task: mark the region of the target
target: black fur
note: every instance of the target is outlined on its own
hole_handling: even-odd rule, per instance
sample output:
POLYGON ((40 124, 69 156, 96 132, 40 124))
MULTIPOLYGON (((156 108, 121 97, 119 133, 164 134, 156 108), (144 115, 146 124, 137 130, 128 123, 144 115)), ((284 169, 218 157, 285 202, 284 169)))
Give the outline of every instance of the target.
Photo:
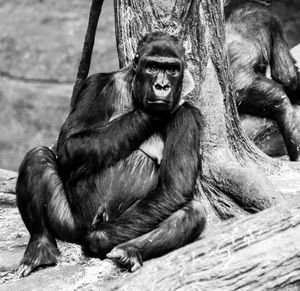
POLYGON ((157 256, 179 247, 197 238, 205 225, 204 214, 201 205, 194 199, 196 178, 200 167, 199 149, 202 118, 198 109, 187 103, 179 106, 185 62, 183 50, 176 39, 164 33, 153 33, 146 36, 140 43, 133 65, 120 71, 107 74, 97 74, 88 78, 81 88, 70 113, 60 132, 57 148, 57 157, 49 148, 42 147, 34 149, 26 155, 20 168, 17 186, 17 203, 24 222, 30 233, 31 237, 19 270, 19 276, 25 276, 40 265, 55 264, 58 253, 55 238, 82 244, 86 253, 103 259, 106 255, 134 271, 142 265, 142 260, 157 256), (158 164, 144 148, 151 147, 158 151, 157 143, 163 141, 162 163, 158 164))
POLYGON ((296 139, 295 127, 300 126, 299 122, 297 122, 291 102, 298 102, 300 99, 300 92, 299 73, 294 60, 291 55, 284 37, 282 26, 278 17, 273 14, 269 8, 254 1, 238 0, 232 0, 225 6, 226 28, 226 42, 233 74, 234 84, 238 92, 236 102, 240 113, 248 113, 276 120, 283 136, 290 159, 294 161, 299 160, 299 151, 300 141, 296 139), (271 80, 266 75, 268 66, 270 69, 271 80))

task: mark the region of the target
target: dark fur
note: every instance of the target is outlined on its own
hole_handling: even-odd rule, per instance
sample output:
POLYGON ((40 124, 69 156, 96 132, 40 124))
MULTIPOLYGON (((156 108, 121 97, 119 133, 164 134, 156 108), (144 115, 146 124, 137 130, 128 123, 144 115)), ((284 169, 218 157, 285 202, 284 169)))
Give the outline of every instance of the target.
MULTIPOLYGON (((199 110, 187 103, 178 107, 181 95, 184 62, 184 52, 175 39, 164 33, 154 33, 147 36, 140 42, 134 65, 120 71, 107 74, 97 74, 89 77, 83 85, 71 111, 60 132, 57 149, 57 158, 52 151, 45 147, 36 148, 27 153, 20 167, 17 189, 17 201, 20 212, 31 237, 19 270, 19 276, 25 276, 38 266, 43 265, 55 264, 58 253, 55 238, 84 245, 85 253, 102 258, 107 256, 135 271, 142 264, 142 260, 157 256, 179 247, 197 238, 203 229, 205 220, 201 205, 194 199, 196 178, 200 167, 199 149, 202 120, 199 110), (164 104, 151 104, 146 100, 156 100, 152 89, 159 78, 158 74, 149 75, 145 74, 149 56, 171 57, 175 57, 181 65, 179 77, 168 76, 172 90, 164 104), (160 165, 138 148, 144 143, 154 144, 158 139, 164 142, 163 159, 160 165), (128 108, 127 112, 123 112, 123 108, 128 108)), ((156 85, 159 91, 169 89, 163 83, 156 85)))
POLYGON ((298 102, 300 98, 299 72, 291 55, 284 37, 282 26, 278 17, 273 14, 270 9, 260 4, 251 1, 239 0, 233 0, 225 6, 227 46, 233 74, 235 88, 238 92, 236 102, 240 113, 247 113, 270 118, 276 120, 283 136, 290 159, 294 161, 299 159, 299 143, 294 132, 295 126, 300 126, 299 122, 297 122, 291 102, 298 102), (270 67, 271 75, 272 80, 266 77, 266 72, 268 67, 270 67))

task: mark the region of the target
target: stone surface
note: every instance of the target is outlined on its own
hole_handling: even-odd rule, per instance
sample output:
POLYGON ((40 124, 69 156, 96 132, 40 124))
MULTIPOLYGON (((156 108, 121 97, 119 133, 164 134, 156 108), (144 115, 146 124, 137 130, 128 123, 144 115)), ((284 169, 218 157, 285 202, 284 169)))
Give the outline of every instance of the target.
POLYGON ((0 205, 4 203, 4 204, 9 203, 7 204, 12 204, 16 203, 13 201, 16 199, 10 195, 5 195, 5 193, 15 193, 15 189, 16 181, 18 173, 16 172, 3 169, 0 169, 0 193, 3 193, 3 195, 0 195, 0 205))

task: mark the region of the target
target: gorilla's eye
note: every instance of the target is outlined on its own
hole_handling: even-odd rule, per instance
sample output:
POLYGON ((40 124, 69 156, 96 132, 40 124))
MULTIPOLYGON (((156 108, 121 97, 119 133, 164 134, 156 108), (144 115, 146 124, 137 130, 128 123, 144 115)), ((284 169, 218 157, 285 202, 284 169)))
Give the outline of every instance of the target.
POLYGON ((180 69, 179 67, 174 65, 175 66, 171 66, 166 69, 167 74, 174 76, 176 76, 178 73, 179 75, 180 69))
POLYGON ((151 74, 153 74, 157 73, 159 69, 158 68, 155 64, 148 64, 146 67, 146 71, 151 74))
POLYGON ((171 73, 175 73, 177 71, 173 68, 169 68, 171 69, 167 69, 167 72, 173 74, 171 73))
POLYGON ((171 68, 166 70, 168 74, 173 75, 174 75, 179 71, 174 68, 171 68))

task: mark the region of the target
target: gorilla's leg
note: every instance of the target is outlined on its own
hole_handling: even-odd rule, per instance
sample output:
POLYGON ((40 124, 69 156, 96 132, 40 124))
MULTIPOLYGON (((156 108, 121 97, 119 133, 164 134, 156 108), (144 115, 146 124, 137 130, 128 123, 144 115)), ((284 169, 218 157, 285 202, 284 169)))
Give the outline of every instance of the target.
POLYGON ((272 35, 273 47, 271 51, 271 58, 270 62, 271 70, 271 76, 274 81, 282 85, 287 95, 292 103, 300 103, 300 73, 298 68, 295 63, 295 61, 285 40, 283 31, 280 23, 276 22, 274 27, 272 35))
POLYGON ((249 86, 238 91, 239 95, 237 102, 238 109, 240 113, 247 113, 270 118, 276 120, 285 142, 289 156, 291 161, 297 161, 299 158, 299 143, 294 132, 296 127, 300 125, 297 122, 293 108, 289 99, 285 93, 281 85, 280 85, 261 74, 248 74, 251 81, 249 86))
POLYGON ((62 183, 57 171, 57 165, 55 156, 52 151, 45 147, 38 147, 28 152, 23 161, 20 167, 16 190, 17 196, 17 204, 23 220, 30 234, 30 240, 19 268, 18 273, 19 277, 26 276, 34 269, 39 266, 46 265, 52 265, 56 263, 59 252, 56 244, 55 237, 68 241, 75 242, 79 240, 80 231, 76 230, 74 219, 64 192, 62 183))
POLYGON ((204 210, 201 203, 199 201, 193 200, 181 209, 177 211, 159 225, 156 229, 137 238, 116 246, 107 256, 109 258, 115 260, 132 271, 136 271, 142 264, 142 260, 144 260, 160 256, 185 245, 197 239, 202 232, 204 228, 206 220, 204 210))
POLYGON ((141 267, 144 260, 162 255, 168 252, 183 246, 195 240, 201 233, 205 225, 205 214, 201 203, 193 199, 180 209, 176 211, 154 228, 150 223, 143 223, 143 227, 141 227, 143 220, 139 221, 123 221, 122 225, 111 222, 104 225, 103 229, 97 230, 89 234, 86 239, 86 250, 99 257, 104 258, 106 254, 108 258, 113 259, 130 270, 134 271, 141 267))

